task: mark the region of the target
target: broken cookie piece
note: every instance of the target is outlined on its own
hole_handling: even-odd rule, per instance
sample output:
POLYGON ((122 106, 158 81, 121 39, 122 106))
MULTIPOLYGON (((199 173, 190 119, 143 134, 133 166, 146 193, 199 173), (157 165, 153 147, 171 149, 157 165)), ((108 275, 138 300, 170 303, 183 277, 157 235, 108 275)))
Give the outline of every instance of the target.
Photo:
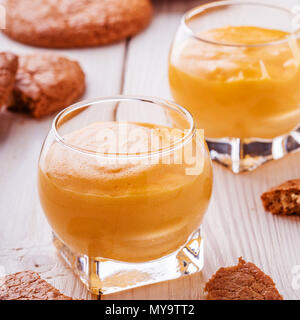
POLYGON ((273 188, 266 192, 261 195, 261 199, 264 206, 265 210, 271 212, 272 214, 287 215, 300 215, 300 179, 295 180, 290 180, 278 186, 273 188))
POLYGON ((81 97, 85 90, 85 75, 78 62, 69 59, 60 55, 49 53, 37 53, 29 55, 23 55, 19 57, 19 66, 13 91, 12 100, 9 110, 27 113, 36 118, 40 118, 59 111, 72 104, 81 97))
POLYGON ((73 299, 62 294, 56 289, 51 285, 41 278, 36 272, 30 271, 25 271, 5 276, 4 281, 0 287, 0 300, 71 300, 73 299))
POLYGON ((8 104, 7 103, 13 88, 15 80, 16 73, 18 68, 18 57, 15 55, 11 53, 5 52, 0 52, 0 108, 4 105, 8 104))
POLYGON ((224 268, 220 268, 206 284, 205 289, 207 293, 207 299, 210 300, 283 300, 283 297, 279 293, 272 279, 261 271, 259 268, 252 263, 246 262, 241 258, 239 258, 239 263, 235 266, 224 268))

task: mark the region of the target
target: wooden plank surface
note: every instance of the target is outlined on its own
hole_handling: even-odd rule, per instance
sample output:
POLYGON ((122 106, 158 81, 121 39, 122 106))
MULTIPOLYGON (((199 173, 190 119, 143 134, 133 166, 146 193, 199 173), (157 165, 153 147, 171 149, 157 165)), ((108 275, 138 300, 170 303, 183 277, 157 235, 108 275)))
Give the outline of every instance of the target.
MULTIPOLYGON (((296 217, 275 217, 263 211, 259 195, 268 188, 291 178, 300 177, 300 153, 289 156, 282 160, 267 164, 252 173, 236 176, 219 165, 214 164, 214 192, 210 207, 206 215, 203 227, 205 238, 205 265, 202 273, 177 280, 136 289, 104 297, 104 299, 203 299, 203 285, 219 266, 234 265, 240 255, 253 262, 273 277, 280 291, 286 299, 300 299, 300 289, 293 288, 293 267, 300 264, 300 252, 298 248, 300 241, 300 219, 296 217)), ((13 272, 25 269, 32 269, 39 272, 65 294, 80 298, 92 298, 83 286, 57 256, 51 242, 50 230, 40 207, 36 189, 36 176, 38 156, 44 138, 48 130, 53 117, 38 121, 6 112, 0 112, 0 265, 4 266, 7 272, 13 272)), ((87 75, 88 89, 85 98, 123 93, 150 95, 170 98, 167 77, 167 61, 169 48, 182 14, 200 2, 192 0, 156 0, 155 5, 155 19, 146 31, 131 39, 114 45, 100 48, 79 50, 59 50, 58 52, 80 61, 87 75)), ((20 53, 41 50, 19 44, 0 35, 0 50, 8 50, 20 53)), ((297 0, 279 0, 271 1, 291 6, 300 2, 297 0)))

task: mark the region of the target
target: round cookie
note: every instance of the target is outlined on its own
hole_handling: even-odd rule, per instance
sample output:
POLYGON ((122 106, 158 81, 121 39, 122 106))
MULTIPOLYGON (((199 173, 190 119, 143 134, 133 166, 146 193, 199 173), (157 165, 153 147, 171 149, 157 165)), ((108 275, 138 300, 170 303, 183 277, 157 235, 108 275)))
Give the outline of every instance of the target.
POLYGON ((43 0, 36 1, 30 0, 6 0, 6 29, 3 30, 8 36, 18 41, 35 46, 39 46, 53 48, 65 48, 84 47, 101 45, 117 41, 135 34, 148 25, 152 15, 152 5, 150 0, 43 0))
POLYGON ((60 110, 72 104, 84 93, 85 87, 85 76, 80 66, 77 62, 55 54, 46 53, 19 56, 19 64, 12 96, 12 103, 9 107, 10 110, 28 113, 34 117, 39 118, 60 110))
POLYGON ((10 97, 11 92, 14 86, 15 78, 18 66, 18 57, 15 55, 11 53, 5 52, 0 52, 0 108, 7 103, 10 97))

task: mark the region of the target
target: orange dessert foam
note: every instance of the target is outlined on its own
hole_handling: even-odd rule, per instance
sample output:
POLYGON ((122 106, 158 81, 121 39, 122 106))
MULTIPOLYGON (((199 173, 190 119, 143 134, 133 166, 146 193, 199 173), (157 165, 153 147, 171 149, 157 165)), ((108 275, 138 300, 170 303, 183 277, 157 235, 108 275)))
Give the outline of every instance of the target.
MULTIPOLYGON (((54 142, 40 163, 39 176, 39 189, 41 202, 49 222, 58 237, 77 253, 85 254, 91 257, 102 257, 121 261, 134 262, 148 261, 162 257, 180 248, 200 224, 209 202, 212 185, 212 174, 209 157, 202 142, 197 148, 201 166, 197 175, 187 175, 186 170, 190 165, 172 163, 168 164, 145 162, 144 158, 136 161, 110 162, 66 148, 60 142, 54 142)), ((99 152, 107 152, 109 146, 107 140, 99 141, 99 133, 109 130, 117 134, 118 122, 98 122, 64 136, 66 142, 78 147, 99 152)), ((132 150, 138 150, 142 152, 153 151, 146 138, 152 129, 159 129, 155 133, 162 136, 163 145, 170 143, 163 133, 163 127, 147 124, 127 123, 128 132, 142 129, 146 136, 138 140, 131 139, 124 133, 118 136, 118 143, 132 150)), ((171 157, 176 157, 175 151, 171 157)))

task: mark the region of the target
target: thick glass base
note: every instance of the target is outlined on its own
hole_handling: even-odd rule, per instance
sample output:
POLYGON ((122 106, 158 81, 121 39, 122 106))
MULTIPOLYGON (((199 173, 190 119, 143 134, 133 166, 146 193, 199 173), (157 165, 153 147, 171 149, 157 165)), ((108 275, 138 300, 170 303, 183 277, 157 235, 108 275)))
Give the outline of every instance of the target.
POLYGON ((287 135, 278 137, 272 140, 245 139, 233 138, 211 139, 207 139, 207 143, 209 148, 212 159, 220 163, 235 173, 239 173, 245 171, 249 171, 253 170, 264 163, 268 161, 282 158, 288 153, 300 150, 300 126, 298 129, 293 131, 287 135))
POLYGON ((173 253, 160 259, 144 263, 127 263, 101 258, 96 258, 74 253, 53 233, 53 241, 60 255, 73 270, 92 293, 98 295, 109 294, 137 287, 177 278, 198 272, 202 269, 204 261, 203 250, 203 240, 201 236, 201 229, 199 228, 192 236, 185 246, 173 253))

